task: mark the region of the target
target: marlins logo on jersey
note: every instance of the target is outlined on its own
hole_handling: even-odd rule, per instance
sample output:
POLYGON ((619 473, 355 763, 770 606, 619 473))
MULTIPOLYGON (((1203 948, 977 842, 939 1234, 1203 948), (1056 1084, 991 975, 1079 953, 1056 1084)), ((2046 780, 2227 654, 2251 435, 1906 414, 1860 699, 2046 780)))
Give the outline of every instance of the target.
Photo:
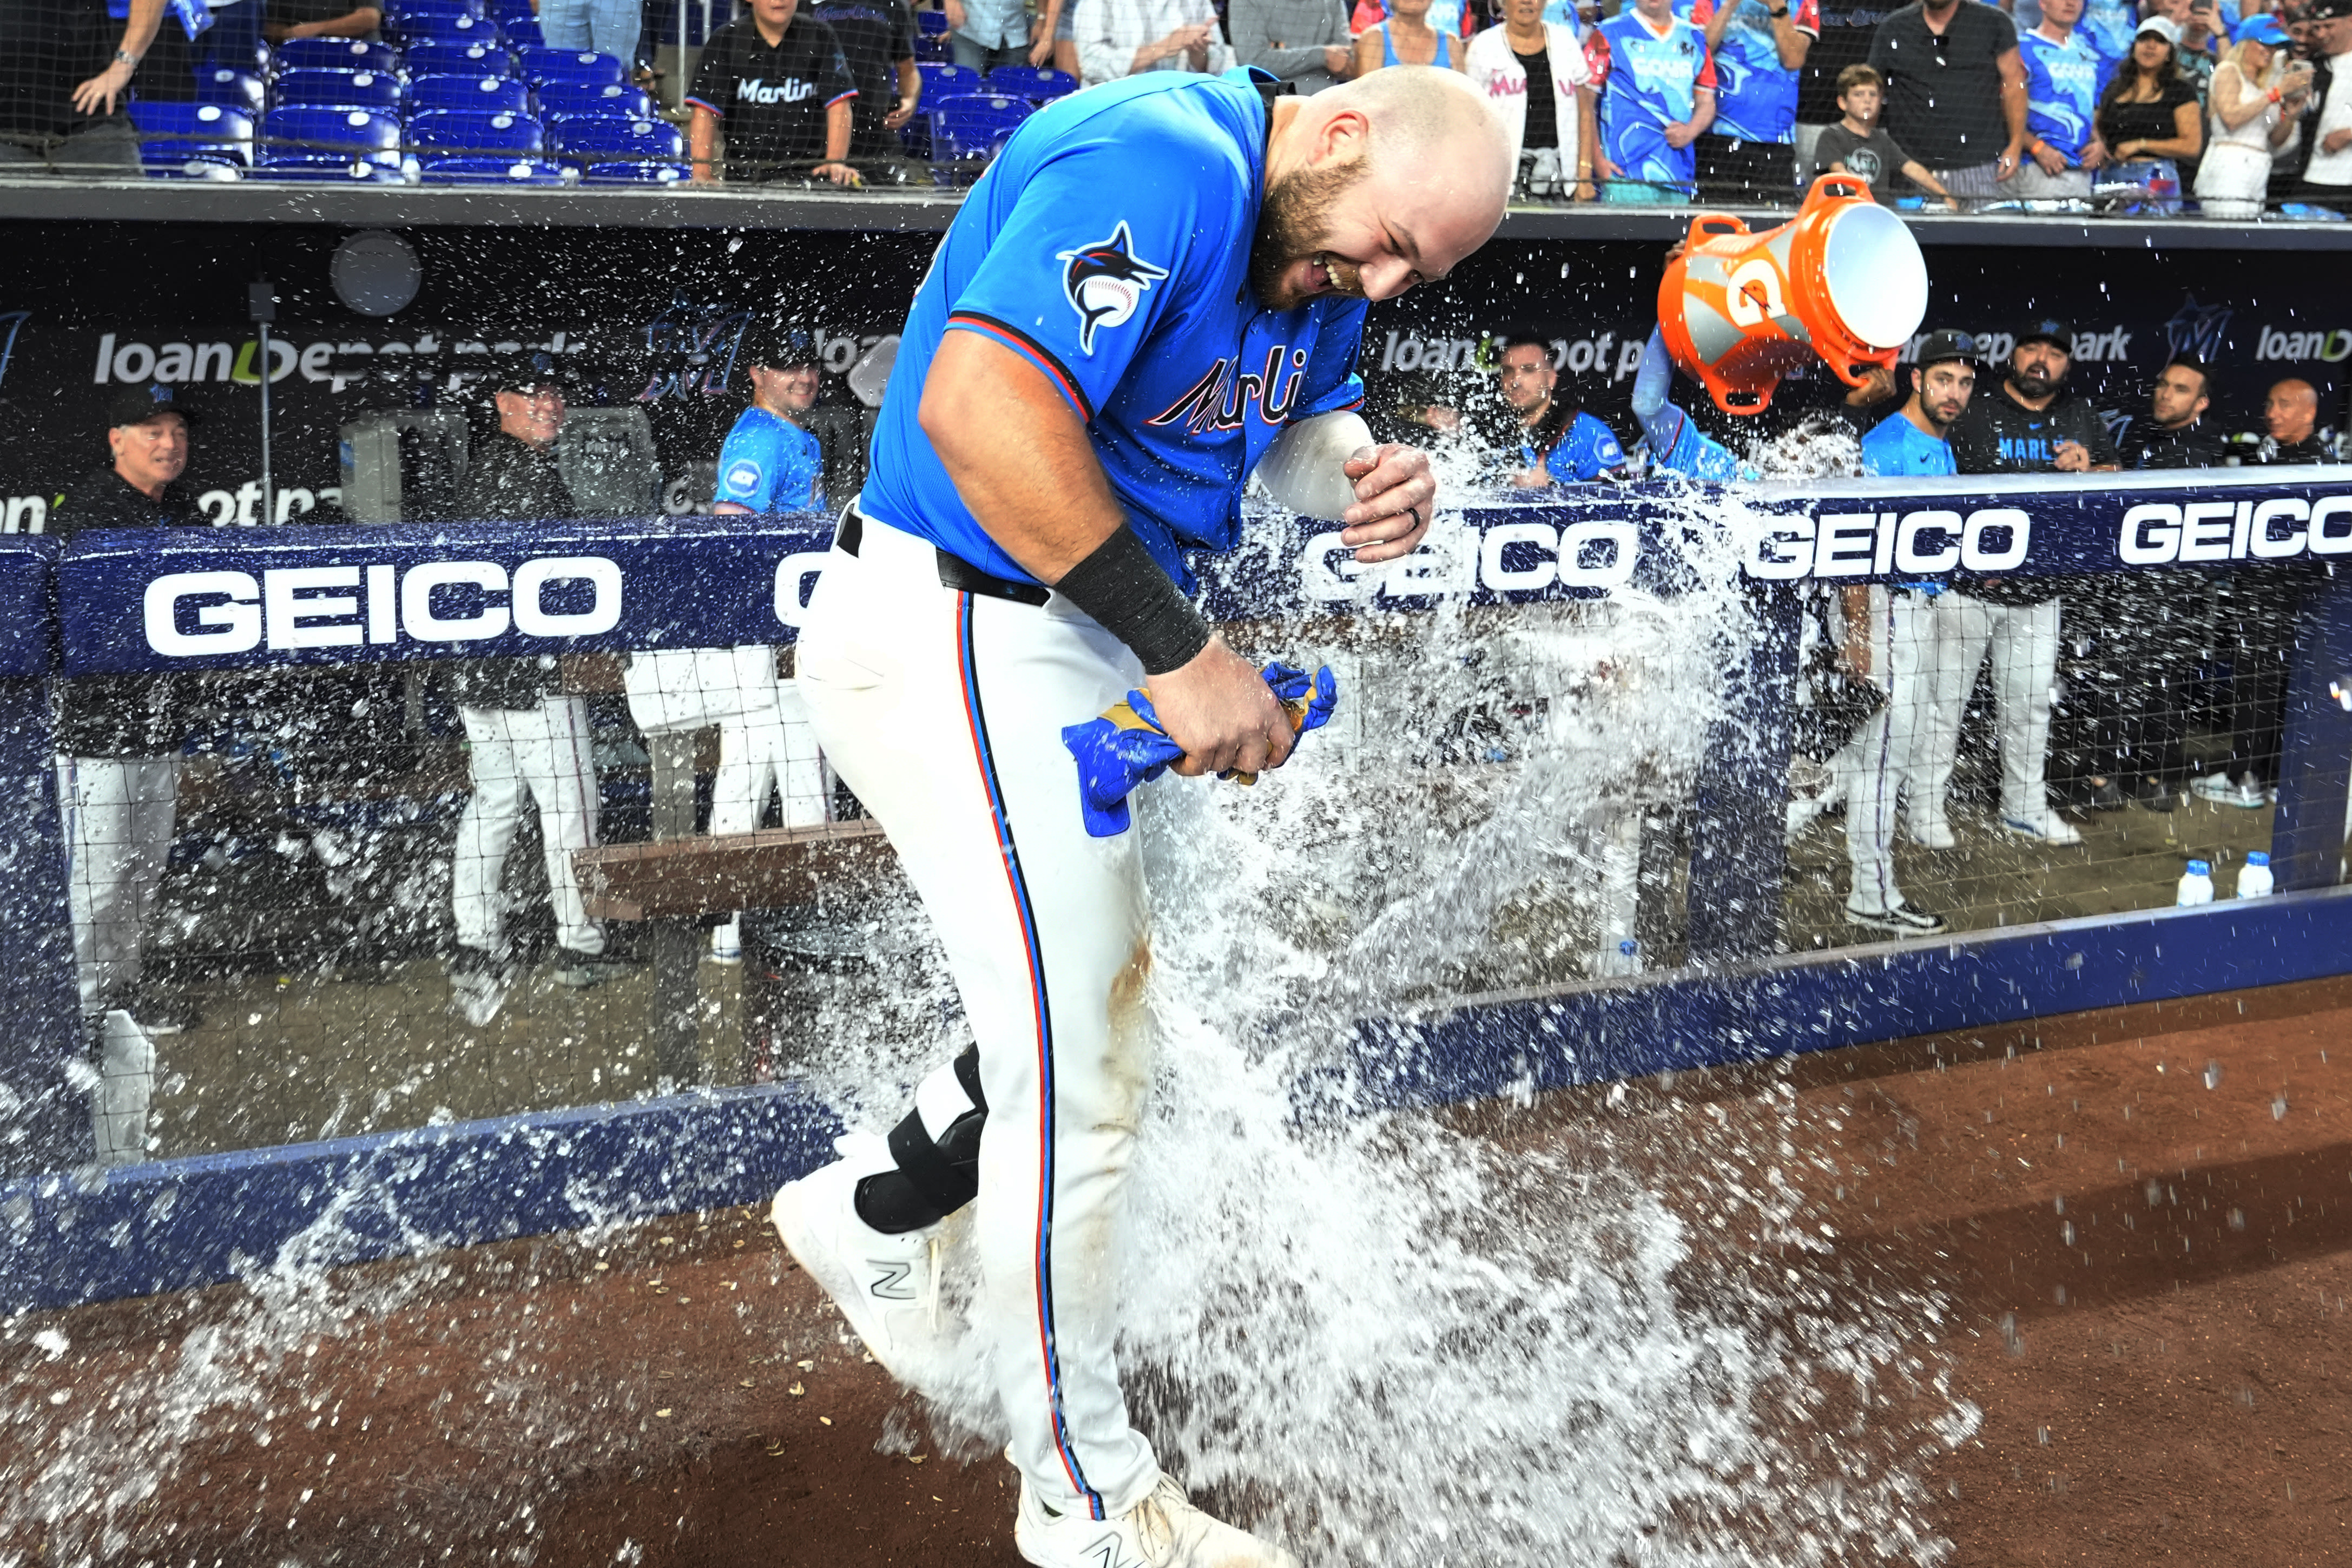
POLYGON ((1109 238, 1056 255, 1056 259, 1066 263, 1062 279, 1066 296, 1081 319, 1080 344, 1083 351, 1091 354, 1097 327, 1121 325, 1132 317, 1150 282, 1169 277, 1168 270, 1135 256, 1129 225, 1122 219, 1109 238))

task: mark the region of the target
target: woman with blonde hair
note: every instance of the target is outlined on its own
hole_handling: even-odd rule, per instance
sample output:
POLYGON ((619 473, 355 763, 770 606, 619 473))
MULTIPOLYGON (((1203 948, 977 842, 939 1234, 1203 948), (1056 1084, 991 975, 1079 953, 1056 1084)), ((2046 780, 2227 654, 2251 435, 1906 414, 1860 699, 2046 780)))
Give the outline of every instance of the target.
POLYGON ((2281 53, 2291 40, 2275 14, 2262 13, 2243 18, 2236 30, 2234 43, 2214 72, 2210 99, 2212 133, 2196 178, 2195 190, 2205 217, 2241 221, 2260 217, 2276 148, 2292 137, 2310 91, 2311 68, 2301 61, 2287 68, 2281 53))

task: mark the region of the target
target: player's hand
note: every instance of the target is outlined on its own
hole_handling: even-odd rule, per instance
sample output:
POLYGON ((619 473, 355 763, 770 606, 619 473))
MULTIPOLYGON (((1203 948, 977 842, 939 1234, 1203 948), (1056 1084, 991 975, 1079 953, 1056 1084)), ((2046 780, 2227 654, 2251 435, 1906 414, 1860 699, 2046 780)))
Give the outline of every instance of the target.
POLYGON ((840 186, 850 187, 863 186, 863 179, 856 170, 845 163, 836 161, 819 164, 814 169, 813 174, 840 186))
POLYGON ((1436 485, 1426 453, 1411 447, 1392 444, 1360 449, 1343 465, 1343 473, 1352 483, 1358 500, 1341 514, 1341 542, 1350 548, 1359 563, 1370 564, 1407 555, 1420 545, 1433 514, 1436 485))
POLYGON ((1893 371, 1886 366, 1873 363, 1864 374, 1864 382, 1859 386, 1850 388, 1843 400, 1848 406, 1864 407, 1889 400, 1895 395, 1896 389, 1893 371))
POLYGON ((1220 637, 1213 637, 1202 652, 1181 668, 1151 678, 1147 690, 1163 731, 1184 750, 1184 758, 1171 765, 1173 772, 1187 776, 1233 770, 1253 773, 1279 766, 1291 752, 1294 737, 1290 721, 1257 668, 1234 653, 1220 637))
POLYGON ((2055 449, 2053 460, 2057 470, 2067 472, 2087 472, 2091 466, 2090 456, 2085 447, 2079 443, 2069 440, 2061 442, 2055 449))
POLYGON ((82 114, 94 116, 113 114, 119 98, 125 94, 136 68, 117 60, 99 75, 82 82, 75 88, 72 97, 74 107, 82 114))

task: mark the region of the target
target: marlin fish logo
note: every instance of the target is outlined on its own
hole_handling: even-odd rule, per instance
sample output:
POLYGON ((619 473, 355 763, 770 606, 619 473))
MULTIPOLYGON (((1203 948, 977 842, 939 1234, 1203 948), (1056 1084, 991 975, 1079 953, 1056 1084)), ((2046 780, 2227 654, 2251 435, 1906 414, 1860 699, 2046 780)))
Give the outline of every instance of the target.
POLYGON ((1063 279, 1066 297, 1081 319, 1080 347, 1090 355, 1097 326, 1118 326, 1130 319, 1150 282, 1167 278, 1170 272, 1134 255, 1129 224, 1121 220, 1109 238, 1056 255, 1056 259, 1066 263, 1063 279))

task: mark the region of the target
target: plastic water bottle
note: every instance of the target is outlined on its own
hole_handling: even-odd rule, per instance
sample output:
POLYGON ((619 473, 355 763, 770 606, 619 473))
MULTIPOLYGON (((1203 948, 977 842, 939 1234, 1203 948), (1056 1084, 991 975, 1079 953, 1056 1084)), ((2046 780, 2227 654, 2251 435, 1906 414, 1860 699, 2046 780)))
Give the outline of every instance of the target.
POLYGON ((2236 879, 2235 897, 2241 900, 2271 896, 2275 891, 2267 852, 2254 851, 2248 854, 2236 879))
POLYGON ((2201 859, 2192 859, 2188 862, 2186 871, 2179 881, 2176 900, 2178 908, 2209 904, 2214 901, 2215 892, 2209 863, 2201 859))

